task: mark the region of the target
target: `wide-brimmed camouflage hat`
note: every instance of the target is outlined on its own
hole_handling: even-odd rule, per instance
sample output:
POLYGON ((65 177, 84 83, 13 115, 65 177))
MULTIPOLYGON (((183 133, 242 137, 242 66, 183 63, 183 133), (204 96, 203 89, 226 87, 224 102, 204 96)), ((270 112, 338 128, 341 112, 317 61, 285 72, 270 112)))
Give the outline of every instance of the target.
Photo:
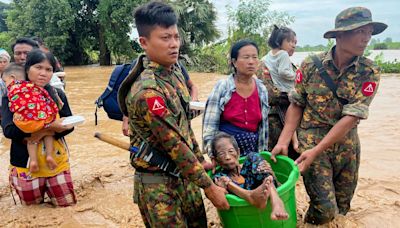
POLYGON ((340 12, 337 16, 335 20, 335 29, 327 31, 324 35, 324 38, 335 38, 338 31, 339 32, 348 31, 356 29, 362 26, 369 25, 369 24, 373 26, 373 31, 372 35, 378 34, 384 31, 387 27, 386 23, 376 22, 372 22, 372 15, 370 10, 366 8, 362 7, 351 7, 340 12))

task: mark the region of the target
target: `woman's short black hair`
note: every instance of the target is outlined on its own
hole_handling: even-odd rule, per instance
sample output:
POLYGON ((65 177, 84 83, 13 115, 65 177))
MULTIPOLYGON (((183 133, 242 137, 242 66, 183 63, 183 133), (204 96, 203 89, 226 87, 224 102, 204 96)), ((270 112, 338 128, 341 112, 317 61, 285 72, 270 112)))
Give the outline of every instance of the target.
POLYGON ((231 66, 234 70, 236 73, 236 69, 233 63, 233 60, 237 60, 239 53, 240 49, 246 46, 250 45, 254 46, 257 50, 257 54, 259 54, 259 49, 256 43, 253 41, 247 39, 243 39, 236 42, 232 45, 230 53, 230 62, 231 66))
POLYGON ((151 32, 155 26, 160 26, 165 28, 169 28, 171 26, 176 25, 178 21, 177 16, 171 6, 165 3, 157 1, 152 1, 143 5, 136 9, 134 15, 136 27, 138 32, 139 36, 149 37, 151 32))
MULTIPOLYGON (((38 63, 40 63, 46 60, 48 60, 53 69, 53 73, 55 72, 56 68, 56 60, 54 56, 51 52, 43 52, 42 50, 38 49, 33 49, 32 51, 28 53, 25 65, 25 74, 26 80, 30 81, 29 80, 28 74, 30 67, 38 63)), ((59 108, 61 108, 61 104, 60 104, 58 95, 56 89, 54 88, 49 84, 47 84, 44 88, 49 94, 51 97, 56 103, 59 108)))
POLYGON ((216 145, 220 140, 226 138, 224 139, 229 139, 233 146, 236 151, 239 151, 239 147, 237 142, 234 137, 224 132, 219 132, 213 139, 211 142, 211 152, 215 159, 217 156, 216 145))
POLYGON ((52 67, 53 68, 53 72, 55 72, 56 66, 56 60, 54 56, 51 52, 43 52, 42 50, 38 49, 34 49, 28 53, 25 65, 25 69, 26 79, 29 80, 29 79, 27 76, 29 70, 31 66, 36 65, 34 64, 40 63, 46 60, 48 60, 52 67))
POLYGON ((275 24, 272 32, 268 40, 268 45, 272 48, 280 48, 284 40, 289 40, 293 39, 296 35, 296 33, 291 29, 287 27, 279 27, 276 25, 275 24))

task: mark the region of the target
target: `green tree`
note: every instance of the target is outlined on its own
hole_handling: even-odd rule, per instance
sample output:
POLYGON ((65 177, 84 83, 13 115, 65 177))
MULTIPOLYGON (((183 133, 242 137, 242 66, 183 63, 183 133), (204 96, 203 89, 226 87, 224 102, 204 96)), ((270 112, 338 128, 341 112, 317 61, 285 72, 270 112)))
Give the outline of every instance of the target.
POLYGON ((374 50, 383 50, 388 49, 388 45, 385 43, 376 43, 373 47, 374 50))
MULTIPOLYGON (((109 50, 113 55, 116 59, 117 64, 118 63, 122 62, 124 57, 131 57, 133 52, 133 46, 130 40, 129 34, 130 34, 132 30, 133 20, 133 9, 144 1, 121 0, 117 1, 113 0, 101 0, 97 8, 98 9, 99 21, 99 30, 100 52, 100 57, 104 51, 109 50)), ((101 62, 100 65, 107 65, 101 62)))
POLYGON ((41 37, 49 48, 62 60, 66 58, 66 45, 69 35, 69 31, 73 29, 74 16, 71 8, 67 0, 49 0, 45 1, 39 0, 16 0, 10 4, 10 9, 7 16, 7 24, 10 36, 15 39, 16 38, 25 36, 28 37, 36 36, 41 37))
MULTIPOLYGON (((124 57, 132 57, 134 53, 129 37, 129 33, 131 32, 133 23, 133 9, 144 1, 142 0, 100 0, 70 0, 70 1, 75 12, 77 12, 75 23, 76 31, 72 31, 70 35, 70 45, 79 47, 83 50, 79 54, 85 58, 92 55, 95 49, 99 56, 100 65, 110 65, 112 61, 111 57, 114 56, 117 63, 121 62, 124 57)), ((88 59, 81 59, 85 62, 88 59)))
POLYGON ((0 3, 0 32, 4 32, 8 31, 8 29, 6 23, 6 10, 9 9, 9 5, 5 3, 1 2, 0 3))
POLYGON ((11 46, 14 40, 10 35, 8 32, 0 32, 0 48, 1 48, 5 49, 11 56, 12 51, 11 48, 11 46))
POLYGON ((228 42, 231 43, 243 38, 247 38, 251 39, 257 43, 260 49, 260 54, 266 53, 267 49, 266 41, 268 38, 271 31, 272 25, 286 26, 294 21, 294 17, 285 12, 280 12, 269 9, 272 1, 270 0, 254 0, 252 1, 240 0, 237 10, 235 11, 230 7, 228 5, 228 13, 231 26, 229 28, 229 37, 228 42))
POLYGON ((211 42, 217 39, 220 35, 215 25, 217 14, 215 8, 211 2, 207 0, 186 0, 182 1, 170 0, 170 2, 177 14, 179 19, 178 23, 178 27, 181 35, 182 40, 181 53, 188 54, 192 54, 193 49, 197 47, 202 46, 211 42))

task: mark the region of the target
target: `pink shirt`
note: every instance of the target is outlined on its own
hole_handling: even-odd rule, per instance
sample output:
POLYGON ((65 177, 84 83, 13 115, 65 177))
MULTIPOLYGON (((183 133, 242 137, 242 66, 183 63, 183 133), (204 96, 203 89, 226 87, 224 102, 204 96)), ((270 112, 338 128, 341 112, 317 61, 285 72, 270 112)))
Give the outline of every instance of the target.
POLYGON ((242 128, 251 132, 256 132, 260 123, 262 119, 260 100, 258 92, 257 87, 255 87, 254 91, 249 97, 245 98, 239 95, 236 91, 232 93, 232 96, 228 103, 224 106, 224 110, 222 114, 222 120, 226 121, 238 127, 242 128))

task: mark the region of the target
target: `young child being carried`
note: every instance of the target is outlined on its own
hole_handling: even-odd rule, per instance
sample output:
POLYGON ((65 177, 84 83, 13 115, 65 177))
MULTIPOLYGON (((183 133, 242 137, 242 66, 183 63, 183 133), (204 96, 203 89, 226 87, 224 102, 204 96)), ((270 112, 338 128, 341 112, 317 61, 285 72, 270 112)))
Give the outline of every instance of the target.
MULTIPOLYGON (((2 77, 7 87, 10 111, 13 112, 13 121, 17 127, 26 133, 34 133, 48 126, 57 118, 58 109, 57 105, 44 88, 29 81, 25 81, 25 73, 23 67, 12 62, 5 70, 2 77)), ((38 161, 37 158, 38 142, 28 141, 27 146, 30 161, 29 162, 29 170, 31 173, 39 171, 38 161)), ((43 138, 45 147, 47 166, 51 169, 57 168, 57 164, 52 155, 54 147, 53 146, 53 136, 46 136, 43 138)))
MULTIPOLYGON (((281 124, 283 125, 286 111, 290 103, 288 99, 288 95, 291 90, 294 90, 296 77, 296 66, 291 62, 290 58, 294 53, 296 47, 297 41, 296 33, 291 29, 287 27, 274 25, 274 27, 268 40, 268 45, 271 49, 262 59, 263 64, 267 67, 274 86, 276 88, 281 92, 281 97, 280 102, 277 106, 281 115, 281 124)), ((275 129, 270 129, 275 133, 274 135, 270 134, 270 146, 275 146, 279 135, 275 135, 277 133, 275 129)), ((298 151, 298 141, 296 131, 292 137, 292 144, 295 151, 298 151)), ((270 126, 278 127, 274 124, 270 122, 274 121, 269 118, 270 126)), ((272 103, 271 106, 275 106, 272 103)))
POLYGON ((254 206, 261 209, 265 208, 269 197, 271 199, 272 209, 271 220, 284 220, 288 218, 288 215, 282 202, 276 190, 278 183, 269 163, 257 153, 251 153, 247 155, 242 167, 239 163, 239 159, 240 153, 238 145, 235 139, 231 135, 221 132, 216 135, 211 144, 213 155, 221 169, 216 172, 214 176, 214 182, 218 185, 225 188, 230 192, 244 199, 254 206))

